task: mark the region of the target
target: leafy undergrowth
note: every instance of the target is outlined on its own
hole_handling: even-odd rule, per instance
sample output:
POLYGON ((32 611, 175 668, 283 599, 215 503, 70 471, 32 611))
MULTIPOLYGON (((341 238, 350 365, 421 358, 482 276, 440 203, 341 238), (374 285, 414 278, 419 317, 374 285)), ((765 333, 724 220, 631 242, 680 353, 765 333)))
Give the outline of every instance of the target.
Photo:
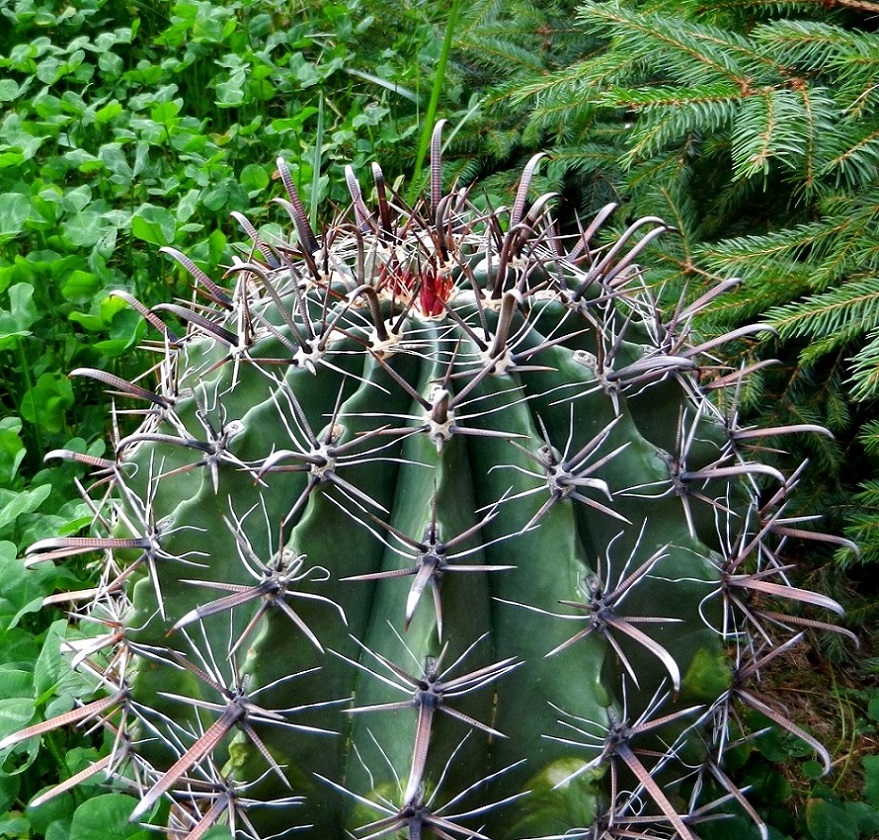
POLYGON ((169 298, 184 286, 157 253, 159 246, 177 246, 212 273, 231 260, 235 240, 244 239, 229 214, 238 210, 261 224, 278 155, 284 156, 310 207, 330 208, 344 197, 343 163, 358 169, 374 158, 390 160, 388 180, 412 165, 419 113, 438 48, 436 29, 423 8, 397 12, 408 20, 390 25, 365 3, 315 4, 296 9, 281 1, 215 3, 191 0, 142 6, 115 0, 95 0, 61 8, 47 0, 18 0, 0 8, 0 323, 0 404, 6 417, 18 417, 32 473, 47 452, 77 432, 88 440, 101 436, 105 412, 99 388, 79 390, 76 402, 65 372, 85 364, 122 374, 127 352, 142 338, 141 318, 108 290, 123 288, 148 304, 169 298))
MULTIPOLYGON (((822 778, 822 768, 807 745, 773 728, 739 750, 726 770, 741 784, 752 785, 748 797, 767 824, 771 840, 872 840, 879 835, 879 686, 865 687, 863 682, 830 662, 805 643, 787 652, 767 668, 758 690, 788 710, 788 714, 825 744, 834 758, 832 773, 822 778)), ((759 834, 746 817, 737 817, 718 823, 704 832, 706 839, 758 838, 759 834)), ((748 722, 757 730, 770 722, 756 718, 748 722)))

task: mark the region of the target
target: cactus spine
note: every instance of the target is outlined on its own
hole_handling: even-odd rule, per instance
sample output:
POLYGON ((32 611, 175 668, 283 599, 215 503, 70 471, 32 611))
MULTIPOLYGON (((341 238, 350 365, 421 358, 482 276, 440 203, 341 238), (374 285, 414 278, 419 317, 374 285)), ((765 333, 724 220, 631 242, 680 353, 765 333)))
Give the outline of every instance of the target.
POLYGON ((253 249, 216 283, 173 248, 166 251, 197 281, 193 304, 146 307, 120 292, 159 332, 156 386, 123 382, 101 371, 80 370, 144 408, 140 429, 116 441, 106 460, 59 452, 93 469, 94 536, 47 539, 29 549, 32 564, 102 551, 104 572, 83 613, 94 630, 70 645, 74 667, 92 678, 93 692, 72 714, 33 725, 0 743, 6 750, 59 724, 101 719, 112 735, 113 752, 92 774, 138 795, 133 819, 168 825, 169 836, 198 840, 215 825, 231 825, 244 836, 385 837, 539 837, 698 836, 700 819, 737 808, 760 820, 720 768, 726 745, 740 733, 736 710, 745 706, 765 713, 828 759, 824 748, 747 688, 744 680, 820 620, 785 615, 772 601, 839 611, 834 601, 790 586, 776 553, 786 538, 809 536, 783 512, 795 480, 751 459, 756 439, 804 429, 741 429, 717 394, 734 394, 744 373, 724 369, 710 356, 717 343, 694 343, 689 323, 729 282, 663 316, 635 259, 666 226, 653 217, 638 221, 610 248, 597 247, 594 237, 607 211, 573 240, 559 234, 544 195, 528 205, 532 160, 509 210, 479 212, 465 191, 441 192, 438 126, 434 136, 430 195, 410 210, 374 167, 375 212, 370 211, 351 173, 351 213, 318 237, 311 229, 283 162, 278 163, 296 236, 291 243, 266 241, 241 217, 253 249))

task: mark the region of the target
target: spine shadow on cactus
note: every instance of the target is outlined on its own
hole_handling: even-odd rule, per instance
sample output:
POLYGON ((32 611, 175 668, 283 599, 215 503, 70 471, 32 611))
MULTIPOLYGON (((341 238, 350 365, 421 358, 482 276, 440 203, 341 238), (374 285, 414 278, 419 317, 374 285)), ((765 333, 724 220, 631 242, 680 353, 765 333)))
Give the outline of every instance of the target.
MULTIPOLYGON (((609 249, 594 244, 608 210, 571 242, 552 222, 548 195, 528 204, 533 159, 508 210, 479 212, 465 190, 442 192, 439 123, 434 134, 429 197, 411 210, 373 167, 377 208, 371 213, 351 172, 352 212, 318 237, 311 229, 283 162, 278 162, 296 235, 293 242, 269 242, 245 223, 254 248, 217 284, 178 251, 167 250, 197 283, 192 304, 147 308, 120 292, 160 333, 155 390, 86 369, 121 397, 141 402, 139 431, 114 442, 112 459, 56 452, 95 471, 85 494, 95 512, 93 536, 44 539, 29 550, 31 564, 98 552, 105 558, 99 583, 74 612, 66 650, 94 687, 75 711, 28 727, 0 742, 5 751, 59 726, 98 719, 112 736, 113 752, 82 780, 137 795, 133 819, 166 824, 171 837, 198 840, 216 823, 248 836, 461 837, 697 837, 702 822, 734 809, 765 825, 721 768, 728 745, 750 738, 738 710, 757 711, 813 747, 829 766, 825 748, 745 684, 808 628, 835 629, 799 609, 840 610, 833 600, 791 586, 779 553, 787 539, 814 536, 783 510, 796 481, 750 459, 761 432, 739 428, 724 399, 746 373, 728 370, 689 335, 691 317, 731 284, 726 282, 664 320, 636 259, 665 227, 658 218, 639 220, 609 249), (165 325, 170 315, 184 323, 185 331, 165 325)), ((73 784, 64 779, 40 797, 42 802, 73 784)), ((817 429, 767 429, 766 436, 817 429)))

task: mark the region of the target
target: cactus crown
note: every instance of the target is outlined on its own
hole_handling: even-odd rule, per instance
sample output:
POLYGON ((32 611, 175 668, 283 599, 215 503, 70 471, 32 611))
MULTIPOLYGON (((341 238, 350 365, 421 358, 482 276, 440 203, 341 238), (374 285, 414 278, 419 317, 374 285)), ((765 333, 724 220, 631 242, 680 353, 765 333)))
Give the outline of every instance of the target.
POLYGON ((119 291, 159 332, 156 386, 127 382, 97 370, 78 370, 143 407, 140 429, 115 441, 107 459, 56 451, 93 469, 94 536, 45 539, 30 548, 31 564, 98 552, 104 558, 99 584, 82 598, 65 649, 90 686, 76 710, 27 728, 0 743, 6 749, 59 725, 101 721, 111 748, 103 762, 41 794, 42 801, 78 782, 112 784, 139 797, 131 819, 167 825, 169 836, 197 840, 218 824, 251 838, 281 835, 370 838, 697 837, 702 821, 734 809, 759 817, 720 767, 729 743, 745 736, 737 710, 757 710, 812 746, 828 764, 825 748, 747 687, 746 680, 821 620, 785 613, 776 603, 839 610, 834 601, 791 586, 777 552, 786 538, 811 536, 784 511, 796 480, 754 460, 761 438, 813 428, 743 429, 711 394, 734 394, 746 372, 726 370, 711 354, 720 343, 758 331, 756 326, 708 343, 691 339, 691 320, 731 282, 663 314, 636 259, 667 226, 655 218, 639 219, 610 247, 594 243, 609 207, 575 237, 562 236, 550 215, 550 195, 528 204, 533 158, 508 209, 479 211, 466 190, 442 193, 439 125, 434 133, 429 197, 411 210, 373 166, 375 211, 370 210, 350 170, 351 210, 319 237, 312 231, 285 164, 279 161, 294 242, 268 241, 240 216, 253 248, 217 283, 175 249, 164 250, 196 280, 193 302, 147 307, 119 291))

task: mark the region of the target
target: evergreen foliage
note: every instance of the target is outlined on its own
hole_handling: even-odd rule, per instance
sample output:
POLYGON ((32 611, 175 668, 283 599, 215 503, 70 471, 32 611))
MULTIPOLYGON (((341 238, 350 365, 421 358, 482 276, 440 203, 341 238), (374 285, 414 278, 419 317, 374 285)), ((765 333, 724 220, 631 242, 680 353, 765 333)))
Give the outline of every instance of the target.
MULTIPOLYGON (((543 78, 562 71, 579 57, 584 48, 584 35, 575 20, 576 0, 554 0, 550 2, 477 0, 463 5, 455 30, 453 64, 448 73, 450 81, 446 94, 446 106, 460 109, 455 115, 458 126, 448 142, 451 154, 447 156, 446 172, 465 183, 480 177, 481 189, 504 191, 514 184, 526 161, 534 152, 542 150, 541 139, 535 132, 522 133, 530 111, 530 103, 513 101, 502 92, 527 84, 535 78, 543 78), (494 89, 500 78, 504 81, 500 92, 494 89)), ((533 180, 535 195, 543 188, 546 178, 538 172, 533 180)), ((600 41, 592 39, 588 42, 597 47, 600 41)))
MULTIPOLYGON (((743 278, 737 292, 711 310, 700 326, 709 334, 721 334, 742 325, 766 319, 778 335, 760 351, 743 340, 734 359, 747 366, 773 357, 781 362, 763 367, 737 399, 743 416, 775 423, 822 423, 834 431, 835 441, 814 436, 805 447, 820 476, 800 513, 831 513, 862 546, 861 562, 879 560, 879 483, 875 469, 879 431, 871 419, 879 402, 879 103, 879 46, 869 15, 878 9, 869 3, 740 2, 587 2, 577 6, 584 44, 579 57, 560 70, 496 87, 491 102, 529 109, 520 139, 539 137, 556 148, 547 176, 586 213, 613 193, 626 204, 630 217, 652 212, 675 222, 682 235, 659 244, 653 261, 666 265, 665 281, 700 292, 707 275, 743 278)), ((844 567, 857 561, 848 550, 836 558, 844 567)))

